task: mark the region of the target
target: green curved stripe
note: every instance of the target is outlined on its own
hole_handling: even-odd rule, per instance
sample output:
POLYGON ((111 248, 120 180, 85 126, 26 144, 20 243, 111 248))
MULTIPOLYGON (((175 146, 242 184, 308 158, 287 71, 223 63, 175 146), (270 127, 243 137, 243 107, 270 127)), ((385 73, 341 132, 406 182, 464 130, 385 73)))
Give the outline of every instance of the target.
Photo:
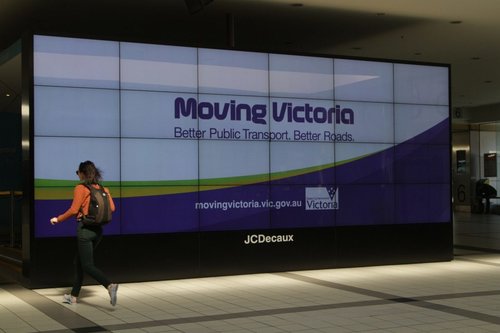
MULTIPOLYGON (((298 169, 268 174, 262 174, 246 176, 205 179, 195 180, 180 180, 170 181, 166 180, 158 181, 109 181, 103 182, 104 186, 108 187, 113 197, 118 198, 124 198, 165 195, 195 192, 213 190, 232 187, 262 183, 298 176, 320 171, 349 163, 367 157, 376 153, 371 153, 365 155, 342 161, 298 169)), ((49 200, 72 199, 74 187, 80 182, 71 180, 39 179, 35 179, 35 200, 49 200)))

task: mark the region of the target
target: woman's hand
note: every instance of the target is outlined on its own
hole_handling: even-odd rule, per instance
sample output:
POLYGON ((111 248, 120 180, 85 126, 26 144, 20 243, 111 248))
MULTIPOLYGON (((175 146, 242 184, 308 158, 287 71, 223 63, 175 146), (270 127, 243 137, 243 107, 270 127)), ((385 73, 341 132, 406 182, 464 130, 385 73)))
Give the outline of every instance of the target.
POLYGON ((57 224, 59 222, 57 218, 58 217, 54 217, 50 219, 50 223, 53 225, 57 224))

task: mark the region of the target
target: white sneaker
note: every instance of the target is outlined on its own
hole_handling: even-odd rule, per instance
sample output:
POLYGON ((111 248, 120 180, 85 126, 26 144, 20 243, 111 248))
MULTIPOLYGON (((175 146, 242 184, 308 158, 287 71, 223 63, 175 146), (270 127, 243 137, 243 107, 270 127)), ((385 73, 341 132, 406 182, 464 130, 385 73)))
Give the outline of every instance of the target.
POLYGON ((63 303, 68 304, 76 304, 77 302, 77 298, 73 296, 68 294, 64 294, 63 297, 63 303))
POLYGON ((108 287, 108 292, 110 296, 110 302, 112 306, 115 306, 117 302, 117 296, 118 284, 110 284, 108 287))

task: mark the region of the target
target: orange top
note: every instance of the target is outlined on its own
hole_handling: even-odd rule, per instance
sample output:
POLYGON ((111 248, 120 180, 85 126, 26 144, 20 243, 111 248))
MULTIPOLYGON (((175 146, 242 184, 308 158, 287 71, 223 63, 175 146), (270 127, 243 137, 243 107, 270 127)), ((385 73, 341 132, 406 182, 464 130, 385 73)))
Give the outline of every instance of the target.
MULTIPOLYGON (((62 214, 57 217, 59 223, 71 217, 76 215, 77 219, 84 215, 88 214, 88 212, 90 201, 90 193, 89 189, 82 184, 78 184, 74 189, 73 201, 70 208, 66 212, 62 214), (82 214, 81 209, 83 212, 82 214)), ((115 212, 115 206, 112 198, 107 188, 104 188, 105 192, 109 195, 111 212, 115 212)), ((98 188, 98 185, 94 184, 93 187, 98 188)))

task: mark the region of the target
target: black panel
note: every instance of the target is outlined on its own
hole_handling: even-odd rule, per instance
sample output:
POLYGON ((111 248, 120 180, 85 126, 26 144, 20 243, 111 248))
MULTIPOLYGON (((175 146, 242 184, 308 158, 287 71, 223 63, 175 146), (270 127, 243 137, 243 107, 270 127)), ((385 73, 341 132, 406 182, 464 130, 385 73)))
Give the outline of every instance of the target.
MULTIPOLYGON (((198 276, 198 233, 181 233, 176 234, 139 235, 129 236, 104 236, 94 255, 96 266, 100 268, 111 280, 119 282, 134 282, 198 276)), ((76 237, 74 238, 57 238, 35 239, 33 246, 34 251, 31 269, 31 287, 71 286, 73 278, 73 261, 76 251, 76 237)), ((92 279, 87 278, 85 283, 96 283, 92 279)))
POLYGON ((200 234, 200 245, 202 250, 200 254, 201 271, 202 276, 215 275, 251 273, 256 272, 268 272, 320 268, 333 267, 335 261, 334 228, 319 228, 315 229, 296 229, 218 232, 208 232, 200 234))
POLYGON ((420 262, 441 261, 453 260, 453 246, 452 223, 431 223, 426 224, 392 225, 372 226, 340 227, 336 229, 338 262, 338 267, 346 267, 420 262))
MULTIPOLYGON (((327 228, 191 233, 122 236, 105 236, 95 253, 96 263, 113 281, 131 282, 236 274, 375 265, 440 261, 447 261, 453 259, 452 244, 452 223, 434 223, 428 224, 366 226, 327 228)), ((70 286, 73 278, 73 259, 76 249, 76 238, 49 238, 35 240, 31 272, 31 287, 70 286)), ((86 283, 96 284, 92 279, 87 278, 86 283)))

